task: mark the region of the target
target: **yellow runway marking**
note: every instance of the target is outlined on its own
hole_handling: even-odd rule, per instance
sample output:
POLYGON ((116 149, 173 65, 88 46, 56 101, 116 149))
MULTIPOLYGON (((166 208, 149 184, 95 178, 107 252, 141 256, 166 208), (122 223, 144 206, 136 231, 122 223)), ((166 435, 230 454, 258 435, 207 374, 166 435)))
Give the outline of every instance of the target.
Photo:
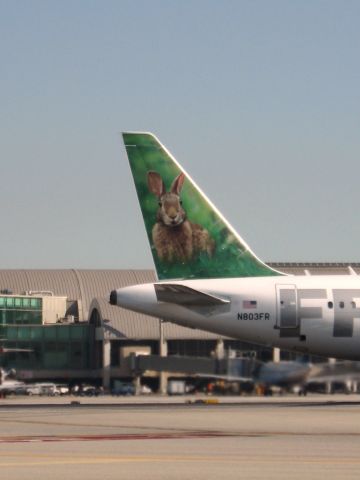
POLYGON ((85 465, 133 463, 199 463, 204 462, 209 463, 222 463, 275 465, 277 464, 286 465, 316 465, 325 463, 332 466, 341 465, 360 465, 360 459, 353 457, 326 457, 300 458, 296 457, 292 458, 287 458, 283 456, 276 457, 272 456, 265 457, 251 456, 242 457, 236 456, 222 456, 217 458, 213 456, 194 456, 190 455, 182 456, 171 456, 167 455, 159 456, 135 456, 113 457, 80 457, 76 458, 70 457, 54 457, 42 455, 32 455, 28 457, 36 460, 27 459, 24 455, 14 454, 9 452, 1 454, 2 457, 17 457, 17 460, 9 461, 4 458, 0 462, 0 467, 12 467, 19 468, 36 466, 77 465, 85 465), (19 463, 19 458, 24 459, 24 461, 19 463))

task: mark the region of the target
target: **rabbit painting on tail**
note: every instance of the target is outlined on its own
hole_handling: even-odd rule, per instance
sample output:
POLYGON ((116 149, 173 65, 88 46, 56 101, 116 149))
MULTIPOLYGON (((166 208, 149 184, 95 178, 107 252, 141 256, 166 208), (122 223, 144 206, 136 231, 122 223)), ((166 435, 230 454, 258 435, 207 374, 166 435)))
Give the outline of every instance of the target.
POLYGON ((180 173, 173 181, 169 192, 166 191, 165 185, 160 174, 154 171, 148 171, 148 189, 158 198, 159 206, 157 213, 157 220, 152 230, 152 238, 158 257, 163 261, 171 263, 179 261, 185 262, 190 260, 203 251, 211 257, 214 251, 215 245, 214 240, 210 237, 209 232, 201 226, 188 220, 180 198, 180 194, 185 178, 184 173, 180 173))

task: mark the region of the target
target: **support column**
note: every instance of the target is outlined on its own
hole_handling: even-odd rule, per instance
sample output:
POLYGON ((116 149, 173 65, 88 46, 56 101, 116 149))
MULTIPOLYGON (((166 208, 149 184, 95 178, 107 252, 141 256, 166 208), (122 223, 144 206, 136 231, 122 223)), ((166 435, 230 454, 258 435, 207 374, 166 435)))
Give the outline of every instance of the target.
POLYGON ((280 348, 273 348, 273 362, 278 363, 280 362, 281 351, 280 348))
POLYGON ((139 395, 141 392, 141 376, 137 375, 134 380, 135 394, 135 395, 139 395))
POLYGON ((102 384, 105 391, 108 391, 110 388, 110 373, 111 359, 110 352, 111 346, 110 341, 108 338, 104 337, 103 342, 103 358, 102 379, 102 384))
MULTIPOLYGON (((168 352, 168 346, 166 341, 164 338, 164 325, 162 320, 159 320, 159 355, 162 357, 167 356, 168 352)), ((164 395, 167 394, 167 387, 168 373, 166 372, 160 372, 159 377, 159 393, 164 395)))
POLYGON ((218 339, 216 344, 215 355, 216 359, 223 359, 225 356, 224 347, 224 343, 223 339, 218 339))
MULTIPOLYGON (((332 392, 332 381, 327 381, 325 385, 326 392, 327 394, 331 394, 332 392)), ((331 365, 335 365, 336 363, 336 359, 334 358, 328 358, 328 363, 331 365)))

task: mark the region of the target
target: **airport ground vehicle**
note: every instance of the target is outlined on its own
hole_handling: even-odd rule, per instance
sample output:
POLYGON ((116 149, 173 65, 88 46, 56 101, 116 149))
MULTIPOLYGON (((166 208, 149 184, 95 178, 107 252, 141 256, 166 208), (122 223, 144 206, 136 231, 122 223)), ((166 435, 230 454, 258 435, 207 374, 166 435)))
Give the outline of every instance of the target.
POLYGON ((115 382, 114 388, 111 390, 111 394, 117 396, 125 395, 126 396, 131 395, 135 395, 135 388, 133 384, 131 383, 119 382, 115 382))
POLYGON ((28 384, 26 387, 26 394, 30 396, 38 395, 41 396, 56 396, 60 395, 60 391, 54 383, 36 383, 34 384, 28 384))

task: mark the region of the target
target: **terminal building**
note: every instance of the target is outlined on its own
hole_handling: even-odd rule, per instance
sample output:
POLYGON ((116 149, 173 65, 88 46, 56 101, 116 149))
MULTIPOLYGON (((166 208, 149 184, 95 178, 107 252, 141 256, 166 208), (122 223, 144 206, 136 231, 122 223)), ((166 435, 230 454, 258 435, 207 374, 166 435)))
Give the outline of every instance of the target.
MULTIPOLYGON (((183 327, 109 305, 109 294, 112 289, 130 285, 157 281, 153 270, 0 270, 0 363, 5 368, 15 368, 21 378, 31 381, 50 380, 72 384, 87 382, 110 388, 114 381, 123 379, 130 380, 141 375, 147 378, 154 388, 159 387, 159 374, 154 371, 137 371, 132 360, 134 355, 206 357, 211 358, 220 350, 225 351, 252 352, 258 359, 266 361, 273 358, 273 352, 270 348, 256 346, 207 332, 183 327)), ((360 273, 360 264, 275 263, 271 266, 286 273, 298 275, 349 274, 360 273)), ((282 358, 292 358, 288 352, 282 352, 282 358)))

